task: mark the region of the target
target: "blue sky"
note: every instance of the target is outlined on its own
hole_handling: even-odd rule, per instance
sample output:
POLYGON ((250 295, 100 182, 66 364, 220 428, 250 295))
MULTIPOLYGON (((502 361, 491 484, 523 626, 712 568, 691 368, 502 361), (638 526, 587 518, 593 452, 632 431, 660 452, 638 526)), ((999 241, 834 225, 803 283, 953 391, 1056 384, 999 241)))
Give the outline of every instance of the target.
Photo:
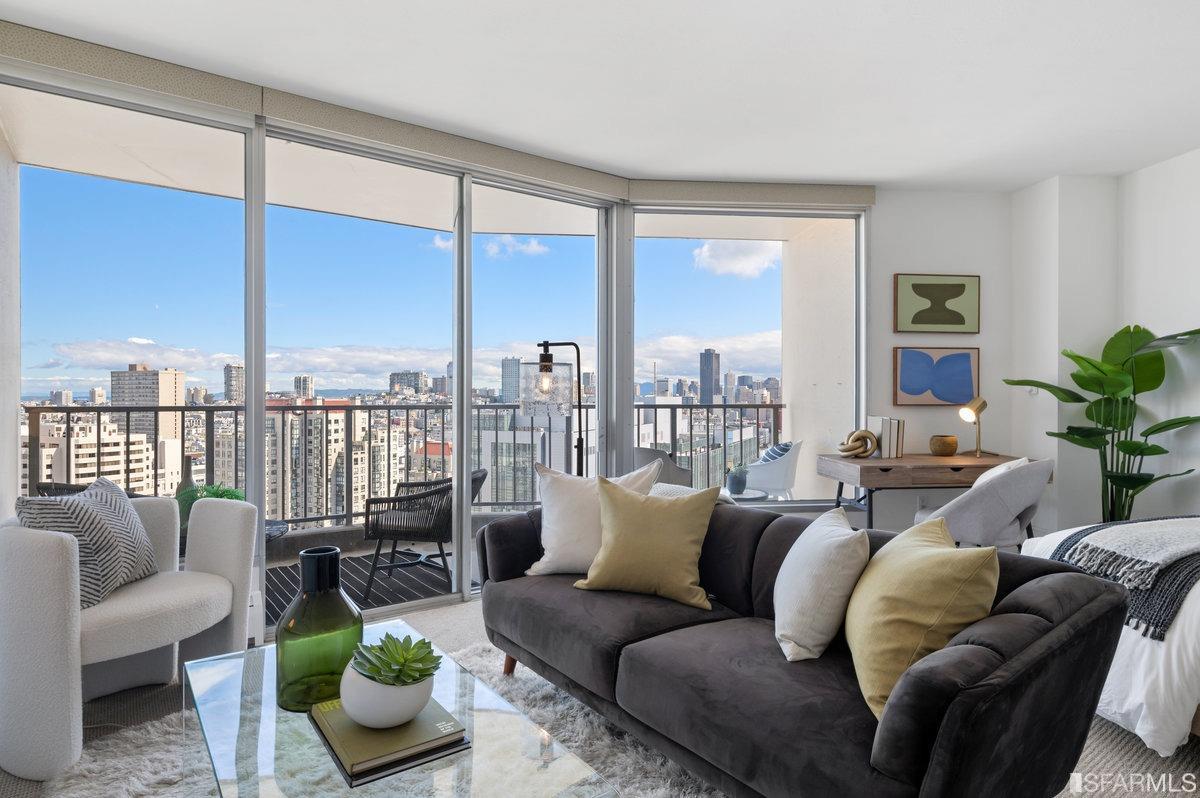
MULTIPOLYGON (((189 381, 220 392, 222 363, 242 360, 243 216, 241 201, 23 166, 21 222, 23 395, 45 397, 51 388, 108 387, 108 371, 138 360, 187 370, 189 381)), ((416 367, 442 374, 451 349, 452 253, 446 233, 271 205, 267 214, 267 337, 271 388, 287 390, 294 373, 314 373, 319 388, 383 388, 388 371, 416 367)), ((778 373, 779 271, 777 243, 638 238, 635 311, 637 379, 648 379, 652 362, 658 361, 660 375, 695 377, 700 349, 711 345, 723 353, 722 367, 761 375, 778 373)), ((502 355, 533 356, 532 343, 545 337, 579 340, 585 347, 585 361, 594 360, 596 285, 594 238, 574 236, 498 236, 475 236, 473 284, 476 385, 497 384, 502 355)))

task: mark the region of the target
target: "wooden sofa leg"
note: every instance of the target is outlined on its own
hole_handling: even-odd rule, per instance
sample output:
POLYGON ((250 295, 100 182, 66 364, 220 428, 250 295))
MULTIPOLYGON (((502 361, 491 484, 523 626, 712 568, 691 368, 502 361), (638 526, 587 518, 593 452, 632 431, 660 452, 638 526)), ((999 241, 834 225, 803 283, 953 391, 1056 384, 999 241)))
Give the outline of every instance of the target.
POLYGON ((517 662, 513 656, 509 655, 505 655, 505 658, 503 666, 503 675, 510 676, 514 673, 517 662))

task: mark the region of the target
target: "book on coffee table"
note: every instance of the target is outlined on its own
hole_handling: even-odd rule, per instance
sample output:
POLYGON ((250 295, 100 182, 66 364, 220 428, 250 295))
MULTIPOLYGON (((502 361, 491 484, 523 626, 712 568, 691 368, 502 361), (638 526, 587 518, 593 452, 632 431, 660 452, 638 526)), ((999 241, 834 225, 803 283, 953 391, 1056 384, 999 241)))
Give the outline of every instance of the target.
POLYGON ((374 729, 357 724, 346 714, 339 699, 316 704, 310 709, 310 719, 349 786, 354 787, 469 748, 470 742, 465 735, 465 728, 436 701, 432 699, 414 720, 389 729, 374 729))

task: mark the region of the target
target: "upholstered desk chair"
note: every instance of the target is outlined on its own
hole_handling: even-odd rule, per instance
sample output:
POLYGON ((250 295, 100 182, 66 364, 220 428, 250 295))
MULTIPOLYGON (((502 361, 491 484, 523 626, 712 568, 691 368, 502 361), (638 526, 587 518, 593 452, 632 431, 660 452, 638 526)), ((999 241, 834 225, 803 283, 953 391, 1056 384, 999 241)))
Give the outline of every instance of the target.
POLYGON ((0 767, 19 777, 41 781, 60 775, 80 759, 82 744, 82 702, 139 685, 170 683, 177 676, 180 662, 245 649, 247 642, 247 619, 257 511, 247 502, 207 498, 196 501, 191 512, 185 569, 179 570, 179 512, 174 498, 150 497, 131 499, 153 545, 159 573, 117 588, 99 604, 80 610, 77 539, 69 533, 22 528, 14 517, 0 526, 0 654, 0 767))
POLYGON ((941 507, 921 507, 915 515, 915 524, 937 516, 945 518, 949 532, 958 544, 964 546, 992 546, 1015 553, 1027 536, 1032 536, 1031 525, 1040 500, 1053 473, 1054 460, 1038 460, 1021 465, 976 484, 966 492, 941 507))

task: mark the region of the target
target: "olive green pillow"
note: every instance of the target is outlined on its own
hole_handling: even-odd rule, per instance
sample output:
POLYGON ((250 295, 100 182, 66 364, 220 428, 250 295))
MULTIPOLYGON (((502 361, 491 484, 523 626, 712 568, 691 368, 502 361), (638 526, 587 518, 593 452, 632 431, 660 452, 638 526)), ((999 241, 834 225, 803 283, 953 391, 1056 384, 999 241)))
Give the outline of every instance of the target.
POLYGON ((860 688, 873 713, 880 718, 890 693, 906 669, 925 656, 944 647, 960 630, 989 615, 995 597, 999 572, 996 548, 956 548, 942 518, 934 518, 904 531, 879 549, 865 568, 851 596, 846 615, 845 631, 860 688))
POLYGON ((699 585, 699 558, 711 515, 719 494, 717 487, 675 498, 644 495, 599 477, 602 538, 601 546, 584 579, 577 581, 575 587, 587 590, 610 590, 657 595, 706 610, 712 608, 706 593, 699 585))

